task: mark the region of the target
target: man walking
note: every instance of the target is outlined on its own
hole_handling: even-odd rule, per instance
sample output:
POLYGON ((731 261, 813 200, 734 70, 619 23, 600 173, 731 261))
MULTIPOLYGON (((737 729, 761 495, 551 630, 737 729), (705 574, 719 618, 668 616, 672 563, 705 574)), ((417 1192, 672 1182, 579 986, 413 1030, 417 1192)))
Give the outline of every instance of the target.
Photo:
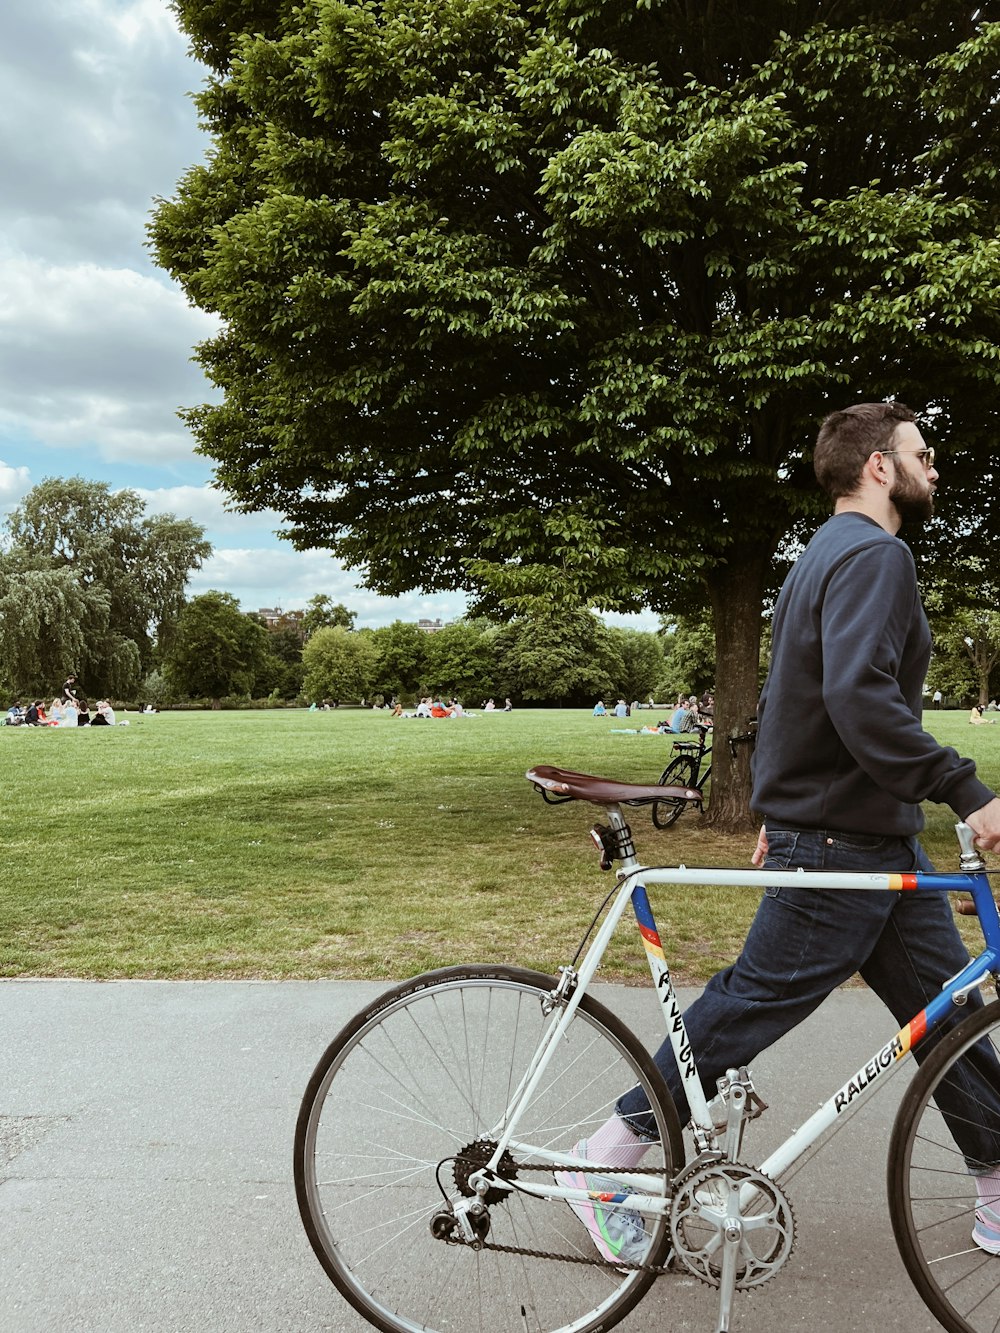
MULTIPOLYGON (((931 518, 938 473, 911 411, 900 403, 871 403, 832 413, 822 424, 813 456, 817 478, 834 502, 834 514, 814 536, 784 583, 774 613, 772 661, 760 702, 752 804, 764 820, 752 863, 777 869, 901 872, 933 869, 916 837, 923 826, 922 800, 944 803, 971 826, 983 850, 1000 848, 1000 801, 976 776, 974 762, 939 744, 921 725, 922 691, 932 645, 909 549, 896 535, 904 522, 921 523, 931 518)), ((737 961, 714 977, 684 1016, 688 1034, 708 1095, 727 1068, 743 1066, 809 1015, 831 991, 858 972, 902 1024, 912 1018, 968 960, 945 895, 768 887, 737 961)), ((585 1144, 587 1158, 618 1168, 638 1164, 653 1126, 642 1090, 634 1089, 619 1100, 615 1115, 585 1144)), ((636 1214, 573 1204, 604 1256, 638 1260, 646 1243, 636 1214)), ((1000 1170, 964 1145, 980 1198, 973 1239, 990 1253, 1000 1253, 1000 1170)), ((655 1056, 685 1122, 689 1113, 669 1042, 655 1056)), ((1000 1118, 996 1095, 986 1090, 982 1100, 1000 1118)), ((968 1005, 983 1003, 975 991, 968 1005)))

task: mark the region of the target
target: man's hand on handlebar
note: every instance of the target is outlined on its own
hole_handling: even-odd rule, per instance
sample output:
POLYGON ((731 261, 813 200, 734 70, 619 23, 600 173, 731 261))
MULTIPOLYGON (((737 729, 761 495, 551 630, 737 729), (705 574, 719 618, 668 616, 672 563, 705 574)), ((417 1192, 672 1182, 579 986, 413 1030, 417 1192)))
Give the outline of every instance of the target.
POLYGON ((986 851, 1000 851, 1000 798, 994 797, 990 802, 968 816, 965 821, 974 830, 976 845, 986 851))

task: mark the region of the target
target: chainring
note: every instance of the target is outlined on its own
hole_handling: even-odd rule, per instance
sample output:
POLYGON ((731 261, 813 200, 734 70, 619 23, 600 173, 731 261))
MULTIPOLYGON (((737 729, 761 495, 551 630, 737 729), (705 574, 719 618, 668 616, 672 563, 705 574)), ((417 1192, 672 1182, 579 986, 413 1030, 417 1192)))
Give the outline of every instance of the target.
POLYGON ((754 1289, 776 1276, 792 1252, 795 1238, 795 1221, 791 1203, 777 1184, 762 1172, 741 1163, 721 1162, 699 1168, 682 1181, 672 1201, 670 1220, 674 1262, 714 1288, 720 1285, 726 1226, 737 1221, 741 1230, 735 1287, 740 1290, 754 1289))

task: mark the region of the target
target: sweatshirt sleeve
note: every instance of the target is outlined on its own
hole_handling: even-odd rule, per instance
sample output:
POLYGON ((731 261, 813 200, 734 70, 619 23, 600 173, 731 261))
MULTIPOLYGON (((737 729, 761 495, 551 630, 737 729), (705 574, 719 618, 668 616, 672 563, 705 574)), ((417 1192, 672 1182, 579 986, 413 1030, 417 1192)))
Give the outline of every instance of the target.
POLYGON ((821 630, 824 704, 843 745, 875 784, 907 804, 930 800, 949 805, 962 820, 992 799, 994 793, 977 779, 974 762, 941 745, 922 726, 900 683, 911 663, 913 626, 924 624, 912 556, 904 544, 879 542, 851 554, 832 573, 824 595, 821 630))

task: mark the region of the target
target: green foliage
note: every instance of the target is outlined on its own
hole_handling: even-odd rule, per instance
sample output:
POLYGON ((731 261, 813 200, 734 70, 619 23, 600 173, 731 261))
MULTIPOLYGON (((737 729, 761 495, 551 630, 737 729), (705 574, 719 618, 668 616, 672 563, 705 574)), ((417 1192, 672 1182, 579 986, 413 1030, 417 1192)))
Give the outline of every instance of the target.
POLYGON ((658 635, 652 633, 612 627, 609 632, 616 660, 614 675, 614 693, 628 701, 645 701, 655 690, 662 677, 664 666, 663 644, 658 635))
POLYGON ((496 692, 496 656, 494 646, 497 629, 483 621, 460 620, 426 636, 424 676, 427 692, 457 698, 469 705, 478 705, 484 697, 496 692))
POLYGON ((145 517, 143 500, 132 490, 112 491, 107 484, 77 478, 47 479, 31 490, 7 520, 8 545, 0 557, 0 652, 18 689, 26 693, 49 693, 73 670, 90 697, 127 697, 151 665, 157 638, 165 644, 182 603, 187 578, 212 551, 199 525, 170 515, 145 517))
POLYGON ((1000 659, 1000 585, 992 563, 974 557, 960 562, 944 561, 937 565, 925 583, 924 598, 934 637, 934 653, 928 673, 928 688, 961 699, 972 698, 984 706, 997 689, 990 681, 1000 659))
POLYGON ((497 693, 532 701, 580 704, 616 690, 617 678, 624 670, 612 631, 587 609, 553 614, 524 616, 499 630, 495 638, 498 682, 497 693))
POLYGON ((304 669, 302 664, 303 632, 300 624, 285 623, 277 628, 267 628, 267 656, 256 672, 253 694, 255 698, 271 696, 284 701, 295 699, 301 691, 304 669))
POLYGON ((375 674, 377 657, 372 634, 364 632, 353 632, 342 626, 319 628, 310 638, 303 651, 304 680, 303 691, 311 700, 358 701, 371 693, 375 674))
POLYGON ((308 640, 319 628, 340 626, 349 630, 353 629, 357 614, 351 611, 342 603, 334 603, 327 594, 318 594, 309 599, 306 610, 300 622, 303 636, 308 640))
POLYGON ((143 705, 149 704, 158 709, 173 701, 174 696, 169 682, 165 674, 158 670, 153 670, 145 679, 141 685, 138 696, 139 703, 143 705))
POLYGON ((830 401, 893 392, 920 407, 937 404, 966 456, 983 448, 995 416, 984 388, 1000 376, 995 303, 1000 247, 994 237, 998 182, 988 147, 1000 34, 973 5, 833 4, 748 13, 733 1, 679 16, 652 6, 570 9, 552 0, 526 12, 505 0, 278 5, 263 24, 258 9, 217 2, 209 39, 203 4, 181 0, 179 15, 218 70, 198 100, 217 149, 157 211, 152 234, 161 262, 227 324, 200 356, 227 397, 191 413, 192 424, 229 490, 248 506, 274 505, 289 515, 299 539, 359 561, 383 591, 468 585, 470 554, 518 579, 553 568, 604 605, 668 607, 672 579, 708 572, 752 551, 768 559, 789 524, 819 512, 803 447, 830 401))
POLYGON ((658 680, 658 699, 672 702, 680 694, 700 694, 706 690, 714 690, 716 677, 715 638, 710 614, 703 612, 699 614, 679 617, 673 627, 665 628, 664 637, 665 668, 658 680))
POLYGON ((376 651, 375 687, 386 696, 409 697, 417 694, 424 680, 424 669, 428 635, 414 624, 396 620, 389 625, 378 628, 373 632, 373 641, 376 651))
POLYGON ((237 599, 229 593, 212 590, 189 601, 179 616, 171 645, 164 662, 164 673, 173 691, 180 695, 209 698, 216 701, 230 695, 250 697, 258 672, 264 668, 269 658, 268 634, 258 622, 241 612, 237 599))

